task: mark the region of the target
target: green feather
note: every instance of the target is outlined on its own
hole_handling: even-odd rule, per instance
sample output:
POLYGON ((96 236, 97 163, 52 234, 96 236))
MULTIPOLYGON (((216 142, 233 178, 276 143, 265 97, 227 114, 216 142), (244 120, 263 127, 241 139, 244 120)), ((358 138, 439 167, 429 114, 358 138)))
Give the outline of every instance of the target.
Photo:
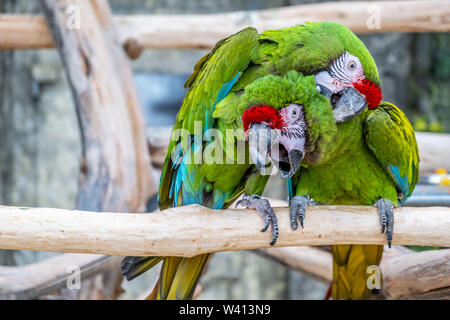
MULTIPOLYGON (((214 49, 197 63, 191 76, 185 85, 188 90, 178 113, 162 172, 158 200, 161 209, 188 203, 198 203, 215 208, 226 207, 243 192, 247 194, 262 194, 269 176, 261 176, 249 162, 248 148, 246 144, 246 163, 237 163, 237 145, 243 142, 243 132, 227 139, 227 143, 222 150, 224 158, 232 161, 225 164, 209 163, 191 164, 184 161, 192 150, 196 155, 217 146, 217 140, 204 141, 195 147, 189 145, 194 139, 196 121, 201 121, 201 131, 211 128, 217 129, 225 136, 228 129, 242 129, 241 117, 244 111, 252 105, 264 103, 279 109, 290 103, 303 104, 307 113, 309 142, 307 149, 312 156, 309 163, 331 161, 339 152, 332 143, 339 142, 338 129, 333 119, 331 106, 327 100, 316 92, 313 76, 305 77, 301 74, 312 75, 325 68, 345 50, 359 57, 367 78, 378 84, 380 82, 375 64, 365 46, 348 28, 332 23, 312 23, 280 30, 272 30, 259 34, 252 28, 247 28, 217 43, 214 49), (180 130, 185 130, 185 135, 180 138, 180 130)), ((164 260, 157 298, 190 298, 206 261, 206 255, 189 259, 171 257, 164 260)), ((135 276, 152 264, 136 260, 137 264, 127 271, 135 276)), ((371 165, 375 166, 373 156, 368 151, 365 155, 371 165)), ((343 190, 349 190, 353 186, 342 182, 343 190)), ((302 191, 302 184, 298 183, 297 192, 302 191)), ((337 191, 332 197, 340 197, 337 191)), ((346 131, 353 130, 350 124, 346 131)), ((365 200, 371 202, 371 195, 365 200)))

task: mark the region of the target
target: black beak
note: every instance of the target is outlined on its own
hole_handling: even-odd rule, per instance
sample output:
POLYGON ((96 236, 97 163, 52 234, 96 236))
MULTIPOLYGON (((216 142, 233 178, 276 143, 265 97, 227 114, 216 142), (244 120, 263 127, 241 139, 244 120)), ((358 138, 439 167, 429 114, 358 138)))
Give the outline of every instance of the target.
POLYGON ((301 164, 304 155, 302 151, 294 149, 288 152, 289 166, 288 168, 283 168, 282 162, 280 162, 280 168, 281 176, 284 180, 290 178, 295 175, 301 164))
POLYGON ((353 87, 346 87, 342 92, 342 96, 336 104, 333 111, 336 124, 337 123, 341 123, 351 119, 355 117, 364 111, 368 104, 364 96, 353 87))

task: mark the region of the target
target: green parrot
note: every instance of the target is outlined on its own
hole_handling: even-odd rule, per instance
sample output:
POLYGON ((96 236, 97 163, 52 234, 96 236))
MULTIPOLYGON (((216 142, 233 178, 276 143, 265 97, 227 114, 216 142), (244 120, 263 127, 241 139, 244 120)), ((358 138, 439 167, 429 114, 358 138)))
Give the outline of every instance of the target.
MULTIPOLYGON (((411 195, 418 180, 419 156, 413 128, 402 111, 389 102, 382 102, 378 107, 364 111, 359 115, 347 121, 316 129, 309 127, 307 134, 307 143, 309 147, 299 169, 290 182, 290 215, 292 228, 297 230, 298 220, 303 228, 306 206, 313 204, 348 205, 376 205, 380 217, 381 233, 385 233, 390 248, 394 223, 393 207, 401 205, 411 195)), ((367 286, 368 266, 379 265, 384 246, 376 245, 349 245, 332 245, 333 261, 333 280, 331 291, 333 299, 368 299, 369 290, 367 286)), ((306 115, 307 123, 312 120, 318 121, 306 115)), ((327 117, 331 116, 323 113, 327 117)))
MULTIPOLYGON (((315 147, 306 142, 303 112, 298 105, 288 105, 283 87, 273 90, 267 85, 261 100, 248 105, 251 95, 245 93, 266 76, 287 76, 290 71, 296 71, 311 77, 316 98, 330 103, 333 123, 343 123, 365 113, 366 108, 376 108, 381 100, 380 82, 375 62, 363 44, 348 28, 334 22, 310 23, 280 30, 269 30, 260 34, 253 28, 247 28, 217 43, 214 49, 197 63, 191 76, 185 85, 188 90, 177 116, 162 173, 158 198, 160 209, 191 204, 198 204, 217 209, 226 208, 242 194, 247 195, 239 204, 255 209, 264 217, 265 225, 262 232, 272 226, 272 245, 276 242, 278 231, 277 219, 267 200, 260 198, 269 177, 266 173, 267 158, 271 158, 276 163, 292 194, 293 176, 298 172, 303 158, 315 147), (273 145, 279 145, 279 151, 270 152, 273 145), (293 122, 292 127, 286 126, 294 117, 300 119, 293 122), (237 134, 231 137, 226 132, 231 129, 237 134), (224 135, 226 139, 223 144, 218 143, 224 135), (239 152, 242 145, 245 152, 239 152)), ((162 299, 191 299, 198 280, 210 255, 201 255, 193 258, 169 257, 126 257, 122 263, 122 271, 129 281, 141 274, 163 260, 159 281, 149 298, 162 299)), ((295 201, 290 204, 295 216, 303 207, 295 201)), ((310 128, 317 124, 308 123, 310 128)))

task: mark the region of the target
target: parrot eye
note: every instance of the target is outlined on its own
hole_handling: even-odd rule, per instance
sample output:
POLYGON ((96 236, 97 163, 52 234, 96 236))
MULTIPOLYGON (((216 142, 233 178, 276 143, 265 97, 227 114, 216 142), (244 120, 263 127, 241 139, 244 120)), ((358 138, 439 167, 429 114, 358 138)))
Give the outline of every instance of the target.
POLYGON ((348 67, 349 70, 355 70, 356 68, 356 62, 352 60, 352 61, 349 62, 348 67))
POLYGON ((291 118, 295 119, 296 117, 297 119, 298 113, 297 109, 293 109, 291 112, 291 118))

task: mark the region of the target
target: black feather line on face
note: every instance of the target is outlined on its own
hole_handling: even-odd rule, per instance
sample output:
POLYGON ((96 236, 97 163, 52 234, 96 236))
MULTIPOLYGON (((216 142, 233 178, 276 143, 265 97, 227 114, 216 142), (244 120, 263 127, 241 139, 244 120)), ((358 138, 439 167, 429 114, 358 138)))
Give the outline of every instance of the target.
POLYGON ((304 126, 302 125, 303 126, 299 126, 291 128, 283 128, 281 131, 281 135, 286 136, 288 136, 290 139, 295 138, 303 138, 305 137, 304 130, 304 126))
POLYGON ((336 59, 328 66, 327 70, 331 77, 337 79, 348 82, 352 82, 352 79, 347 76, 345 72, 346 65, 345 64, 345 59, 347 54, 346 50, 343 54, 336 59))

